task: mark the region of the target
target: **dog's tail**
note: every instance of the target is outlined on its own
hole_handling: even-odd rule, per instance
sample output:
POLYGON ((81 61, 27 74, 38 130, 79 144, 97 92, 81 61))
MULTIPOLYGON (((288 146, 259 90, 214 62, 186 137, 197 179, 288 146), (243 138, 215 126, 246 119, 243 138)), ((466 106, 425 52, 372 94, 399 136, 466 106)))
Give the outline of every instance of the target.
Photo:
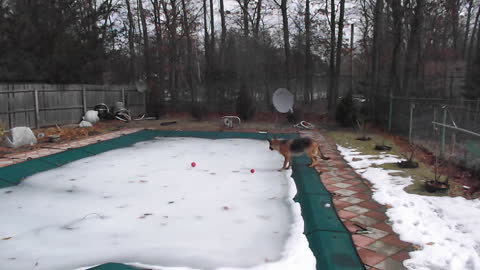
POLYGON ((320 156, 322 160, 328 160, 331 158, 329 157, 324 155, 320 147, 320 144, 317 144, 319 153, 320 153, 320 156))

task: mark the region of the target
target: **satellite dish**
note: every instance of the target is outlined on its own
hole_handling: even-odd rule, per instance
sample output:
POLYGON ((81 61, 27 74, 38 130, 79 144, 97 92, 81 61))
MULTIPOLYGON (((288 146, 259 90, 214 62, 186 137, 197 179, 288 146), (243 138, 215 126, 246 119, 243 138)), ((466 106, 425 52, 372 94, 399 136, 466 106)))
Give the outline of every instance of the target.
POLYGON ((277 111, 281 113, 286 113, 292 111, 293 111, 294 97, 292 93, 290 93, 287 89, 283 88, 278 88, 274 93, 272 98, 273 104, 277 111))
POLYGON ((143 93, 145 92, 147 88, 147 85, 144 80, 140 80, 135 83, 136 89, 138 92, 143 93))

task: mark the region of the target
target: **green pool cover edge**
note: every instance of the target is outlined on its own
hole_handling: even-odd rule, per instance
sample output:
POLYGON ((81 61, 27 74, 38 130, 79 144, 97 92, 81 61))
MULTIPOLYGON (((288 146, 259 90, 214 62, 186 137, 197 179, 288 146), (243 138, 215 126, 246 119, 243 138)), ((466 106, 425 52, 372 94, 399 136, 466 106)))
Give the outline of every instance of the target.
MULTIPOLYGON (((339 218, 332 202, 331 194, 324 187, 317 172, 307 166, 311 160, 305 155, 292 159, 292 176, 298 189, 294 201, 299 203, 301 207, 301 212, 304 222, 304 233, 309 241, 309 246, 317 260, 316 270, 348 270, 365 269, 360 259, 350 234, 339 218)), ((5 188, 19 184, 23 179, 34 174, 55 168, 80 159, 112 150, 130 146, 136 143, 153 139, 157 137, 190 137, 210 139, 227 139, 239 138, 265 140, 274 136, 285 139, 292 139, 300 136, 295 133, 252 133, 230 132, 188 131, 172 131, 150 130, 146 129, 140 131, 97 143, 47 156, 0 168, 0 189, 5 188)), ((95 270, 135 270, 139 268, 112 262, 89 268, 95 270)))

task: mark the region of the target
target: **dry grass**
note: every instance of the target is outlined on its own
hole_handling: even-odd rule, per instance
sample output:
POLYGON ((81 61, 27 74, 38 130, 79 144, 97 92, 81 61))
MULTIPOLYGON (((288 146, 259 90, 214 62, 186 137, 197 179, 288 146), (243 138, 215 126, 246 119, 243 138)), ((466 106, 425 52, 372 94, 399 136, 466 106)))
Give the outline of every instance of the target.
MULTIPOLYGON (((417 160, 419 163, 419 168, 413 169, 403 169, 399 167, 394 163, 389 163, 377 166, 386 169, 400 171, 394 175, 406 176, 404 177, 410 176, 414 180, 412 185, 405 188, 406 192, 414 194, 433 196, 466 196, 462 186, 454 181, 450 181, 450 189, 448 193, 444 192, 429 193, 425 190, 424 185, 426 181, 434 179, 434 174, 432 166, 417 160)), ((381 152, 374 149, 375 145, 384 143, 389 146, 393 146, 393 149, 387 153, 406 158, 410 155, 410 152, 402 151, 402 147, 398 147, 392 139, 380 133, 370 133, 369 136, 373 139, 369 141, 360 141, 356 139, 360 136, 354 132, 347 130, 326 131, 326 135, 330 137, 338 144, 344 147, 351 147, 357 149, 364 154, 371 155, 379 154, 381 152)), ((445 179, 444 175, 441 179, 445 179)))

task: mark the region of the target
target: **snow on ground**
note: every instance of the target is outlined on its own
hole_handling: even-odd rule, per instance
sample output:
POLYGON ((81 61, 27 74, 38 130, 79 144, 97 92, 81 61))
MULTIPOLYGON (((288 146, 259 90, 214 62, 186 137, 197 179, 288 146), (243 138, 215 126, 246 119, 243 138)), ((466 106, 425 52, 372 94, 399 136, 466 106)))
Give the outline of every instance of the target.
POLYGON ((393 155, 381 154, 376 156, 362 155, 354 149, 338 146, 339 150, 347 161, 357 172, 374 185, 374 191, 373 198, 380 203, 393 206, 386 211, 388 216, 393 223, 393 230, 400 235, 401 240, 413 243, 422 247, 422 250, 409 253, 411 258, 403 263, 410 269, 450 269, 455 270, 480 269, 480 200, 467 200, 461 197, 436 197, 416 195, 405 192, 404 188, 411 184, 413 180, 409 177, 392 176, 391 174, 400 171, 390 170, 370 166, 375 164, 398 162, 402 160, 393 155))
POLYGON ((278 154, 268 150, 267 142, 239 139, 212 140, 188 138, 160 138, 151 141, 139 143, 132 147, 111 151, 71 163, 60 168, 37 174, 25 180, 18 186, 0 190, 0 211, 2 218, 0 227, 0 252, 0 268, 12 270, 21 269, 78 269, 113 261, 146 266, 156 269, 250 269, 261 270, 315 269, 315 260, 304 235, 300 207, 292 199, 296 192, 290 172, 277 172, 283 161, 278 154), (190 165, 192 160, 198 164, 194 169, 190 165), (249 173, 252 167, 256 173, 249 173))

